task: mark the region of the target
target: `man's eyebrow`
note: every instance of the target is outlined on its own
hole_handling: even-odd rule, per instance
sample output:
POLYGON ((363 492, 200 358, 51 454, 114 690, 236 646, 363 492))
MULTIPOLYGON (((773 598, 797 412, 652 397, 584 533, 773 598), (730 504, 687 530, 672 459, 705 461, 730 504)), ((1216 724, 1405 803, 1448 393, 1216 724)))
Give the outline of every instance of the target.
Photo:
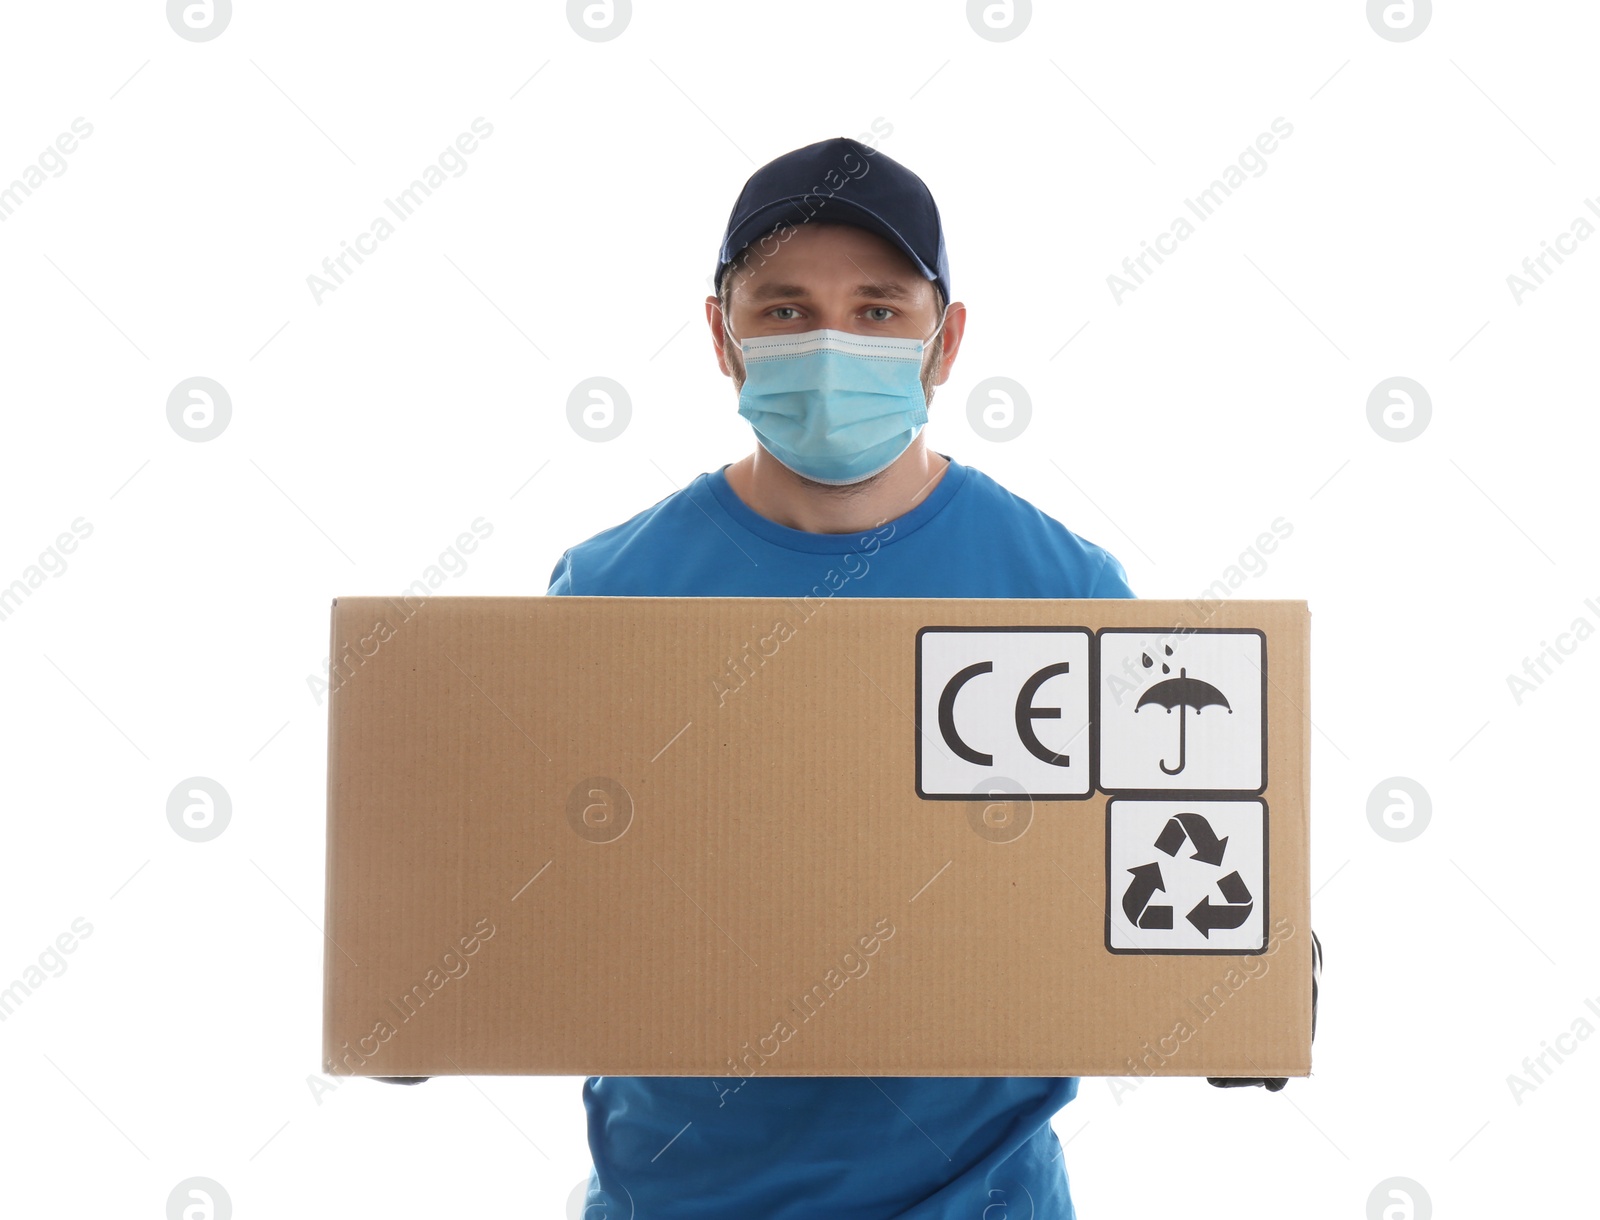
MULTIPOLYGON (((752 300, 759 302, 781 298, 802 299, 809 297, 808 291, 800 285, 769 282, 756 286, 752 291, 752 300)), ((910 296, 909 290, 893 280, 884 282, 859 284, 854 291, 855 297, 903 300, 910 296)))

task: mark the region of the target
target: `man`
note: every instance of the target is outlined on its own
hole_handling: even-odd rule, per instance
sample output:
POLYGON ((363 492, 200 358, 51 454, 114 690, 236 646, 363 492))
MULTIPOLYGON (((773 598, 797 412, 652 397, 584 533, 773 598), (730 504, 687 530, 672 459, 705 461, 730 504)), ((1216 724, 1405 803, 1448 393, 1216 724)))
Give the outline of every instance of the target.
MULTIPOLYGON (((1119 560, 978 471, 928 447, 922 434, 934 388, 947 380, 961 346, 967 311, 953 300, 938 208, 923 181, 886 154, 839 137, 796 149, 761 168, 748 180, 730 216, 706 313, 719 368, 731 379, 759 444, 749 456, 705 474, 627 521, 566 550, 553 571, 549 594, 649 596, 806 596, 850 553, 870 555, 835 592, 839 596, 1132 598, 1119 560)), ((683 1077, 590 1077, 583 1086, 591 1152, 590 1215, 741 1220, 982 1220, 983 1216, 1068 1220, 1074 1213, 1052 1116, 1077 1095, 1078 1078, 857 1078, 756 1076, 744 1080, 683 1077)))
MULTIPOLYGON (((1121 562, 974 468, 928 448, 922 434, 935 388, 948 380, 966 329, 966 307, 950 298, 950 271, 938 209, 922 179, 881 152, 841 136, 786 153, 751 175, 729 217, 705 314, 720 369, 731 379, 758 443, 751 455, 704 474, 634 517, 566 550, 552 572, 549 593, 638 597, 1133 597, 1121 562)), ((1075 1216, 1052 1116, 1078 1094, 1078 1077, 783 1077, 591 1076, 582 1087, 593 1170, 585 1218, 721 1220, 1071 1220, 1075 1216)), ((1212 1080, 1212 1084, 1283 1086, 1280 1080, 1212 1080)))

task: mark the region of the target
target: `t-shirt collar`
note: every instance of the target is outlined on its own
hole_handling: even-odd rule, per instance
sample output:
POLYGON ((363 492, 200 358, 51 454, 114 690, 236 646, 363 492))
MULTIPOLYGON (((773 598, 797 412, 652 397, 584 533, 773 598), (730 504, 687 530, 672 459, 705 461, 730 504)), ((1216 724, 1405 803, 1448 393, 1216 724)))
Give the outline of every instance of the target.
POLYGON ((771 543, 792 550, 816 553, 842 554, 860 550, 876 536, 879 545, 889 545, 912 534, 936 516, 959 491, 967 476, 969 468, 941 453, 950 464, 933 491, 909 511, 875 528, 839 534, 809 532, 788 527, 759 514, 745 504, 725 479, 728 463, 704 476, 711 492, 720 506, 737 525, 771 543))

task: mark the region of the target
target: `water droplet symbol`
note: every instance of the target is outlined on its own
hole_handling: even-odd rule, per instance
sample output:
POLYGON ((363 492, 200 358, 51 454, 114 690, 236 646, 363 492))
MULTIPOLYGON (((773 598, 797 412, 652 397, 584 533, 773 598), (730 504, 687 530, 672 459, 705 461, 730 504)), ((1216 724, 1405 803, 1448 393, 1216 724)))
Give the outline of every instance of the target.
POLYGON ((1152 659, 1147 654, 1141 653, 1142 665, 1146 668, 1152 667, 1153 663, 1152 659))

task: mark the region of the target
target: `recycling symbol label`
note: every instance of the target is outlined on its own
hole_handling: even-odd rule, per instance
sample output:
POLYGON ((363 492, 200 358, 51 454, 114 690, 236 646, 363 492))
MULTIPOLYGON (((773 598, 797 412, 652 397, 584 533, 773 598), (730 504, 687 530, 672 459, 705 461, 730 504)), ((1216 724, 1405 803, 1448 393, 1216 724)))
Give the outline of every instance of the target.
POLYGON ((1267 919, 1267 807, 1262 800, 1218 800, 1188 797, 1157 800, 1110 799, 1107 806, 1106 948, 1122 953, 1255 953, 1265 951, 1267 919))

